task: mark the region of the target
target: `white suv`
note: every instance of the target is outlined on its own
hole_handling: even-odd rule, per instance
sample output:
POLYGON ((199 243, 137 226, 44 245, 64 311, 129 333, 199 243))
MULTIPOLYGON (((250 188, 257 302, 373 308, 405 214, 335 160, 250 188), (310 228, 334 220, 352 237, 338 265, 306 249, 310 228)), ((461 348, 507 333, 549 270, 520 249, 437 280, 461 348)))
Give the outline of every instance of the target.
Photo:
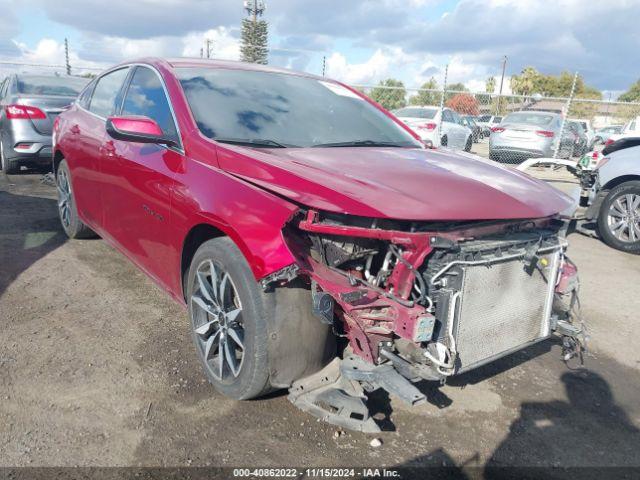
POLYGON ((425 143, 434 147, 445 146, 455 149, 470 151, 473 143, 472 132, 470 129, 463 125, 462 119, 458 113, 448 108, 441 109, 434 106, 409 106, 393 111, 397 117, 411 128, 425 143))

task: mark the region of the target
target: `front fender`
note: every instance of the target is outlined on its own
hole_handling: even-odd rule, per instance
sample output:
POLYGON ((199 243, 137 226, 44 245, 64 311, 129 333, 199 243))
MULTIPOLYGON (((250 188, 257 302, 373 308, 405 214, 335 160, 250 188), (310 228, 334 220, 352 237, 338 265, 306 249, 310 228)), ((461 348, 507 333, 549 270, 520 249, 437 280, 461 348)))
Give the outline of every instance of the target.
MULTIPOLYGON (((287 247, 283 237, 282 228, 286 223, 298 210, 297 206, 279 197, 229 174, 214 166, 199 162, 192 162, 186 172, 177 179, 172 198, 172 219, 173 243, 177 252, 181 252, 187 235, 197 225, 208 224, 230 237, 242 252, 257 280, 293 263, 295 259, 287 247)), ((181 288, 181 267, 178 254, 174 270, 176 275, 173 283, 178 294, 181 288)))

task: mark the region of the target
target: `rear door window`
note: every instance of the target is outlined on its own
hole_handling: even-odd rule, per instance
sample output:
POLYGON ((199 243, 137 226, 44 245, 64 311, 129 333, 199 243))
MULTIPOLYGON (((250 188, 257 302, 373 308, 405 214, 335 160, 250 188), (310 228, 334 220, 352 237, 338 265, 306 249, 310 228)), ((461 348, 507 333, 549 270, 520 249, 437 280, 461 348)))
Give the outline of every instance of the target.
POLYGON ((89 111, 101 117, 105 118, 116 113, 119 94, 128 72, 129 68, 127 67, 110 72, 98 79, 91 98, 89 106, 89 111))
POLYGON ((454 122, 452 114, 450 110, 444 110, 442 116, 443 121, 448 122, 454 122))
POLYGON ((147 67, 136 67, 125 96, 122 111, 122 115, 136 115, 148 117, 156 121, 162 130, 165 136, 179 143, 179 138, 169 103, 162 82, 157 74, 151 69, 147 67))

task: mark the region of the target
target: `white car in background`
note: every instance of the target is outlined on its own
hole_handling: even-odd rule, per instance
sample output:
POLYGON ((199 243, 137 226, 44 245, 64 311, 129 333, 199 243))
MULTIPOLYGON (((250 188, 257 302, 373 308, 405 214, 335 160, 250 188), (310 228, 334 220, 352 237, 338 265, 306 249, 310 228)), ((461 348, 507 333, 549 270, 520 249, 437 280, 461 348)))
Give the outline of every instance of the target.
POLYGON ((413 130, 428 145, 435 147, 441 146, 468 151, 470 151, 473 143, 472 132, 470 129, 463 125, 462 119, 458 113, 448 108, 442 108, 431 106, 410 106, 392 111, 396 116, 413 130))
POLYGON ((604 144, 608 145, 622 138, 636 137, 640 137, 640 116, 636 116, 638 117, 633 118, 623 126, 621 134, 612 134, 609 138, 604 144))
POLYGON ((598 233, 605 243, 616 249, 630 253, 640 254, 640 145, 628 148, 617 150, 604 156, 593 170, 587 169, 581 172, 582 196, 588 208, 585 214, 585 221, 596 221, 598 233))
POLYGON ((486 114, 476 117, 476 122, 482 129, 487 138, 490 134, 492 129, 500 124, 503 118, 502 116, 496 116, 486 114))

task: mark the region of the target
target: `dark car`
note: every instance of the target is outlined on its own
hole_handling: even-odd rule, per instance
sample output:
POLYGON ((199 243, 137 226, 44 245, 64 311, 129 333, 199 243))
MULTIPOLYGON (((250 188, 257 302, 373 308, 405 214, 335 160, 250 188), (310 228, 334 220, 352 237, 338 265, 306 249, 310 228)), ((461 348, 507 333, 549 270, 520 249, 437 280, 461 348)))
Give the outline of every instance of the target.
POLYGON ((572 120, 566 120, 566 127, 574 136, 574 151, 573 155, 578 157, 582 156, 589 151, 589 142, 586 130, 581 122, 572 120))
POLYGON ((116 66, 96 78, 56 121, 54 162, 62 227, 70 238, 83 238, 96 233, 124 253, 187 310, 194 347, 205 373, 216 389, 235 399, 251 399, 277 388, 290 388, 290 401, 325 420, 363 431, 378 430, 363 401, 366 392, 382 387, 413 405, 427 400, 411 383, 423 379, 439 382, 556 334, 564 336, 566 345, 575 346, 580 333, 563 301, 574 297, 577 271, 565 254, 563 213, 572 203, 562 192, 525 174, 449 150, 427 148, 407 126, 357 90, 323 77, 247 63, 182 59, 145 59, 116 66))
POLYGON ((53 122, 58 114, 71 104, 78 94, 87 83, 89 79, 78 77, 13 74, 4 79, 0 87, 0 168, 9 174, 18 172, 21 166, 49 165, 52 152, 51 137, 53 122))
POLYGON ((482 128, 477 124, 473 116, 469 115, 461 115, 462 124, 468 128, 472 131, 472 138, 474 143, 478 143, 483 136, 482 132, 482 128))

